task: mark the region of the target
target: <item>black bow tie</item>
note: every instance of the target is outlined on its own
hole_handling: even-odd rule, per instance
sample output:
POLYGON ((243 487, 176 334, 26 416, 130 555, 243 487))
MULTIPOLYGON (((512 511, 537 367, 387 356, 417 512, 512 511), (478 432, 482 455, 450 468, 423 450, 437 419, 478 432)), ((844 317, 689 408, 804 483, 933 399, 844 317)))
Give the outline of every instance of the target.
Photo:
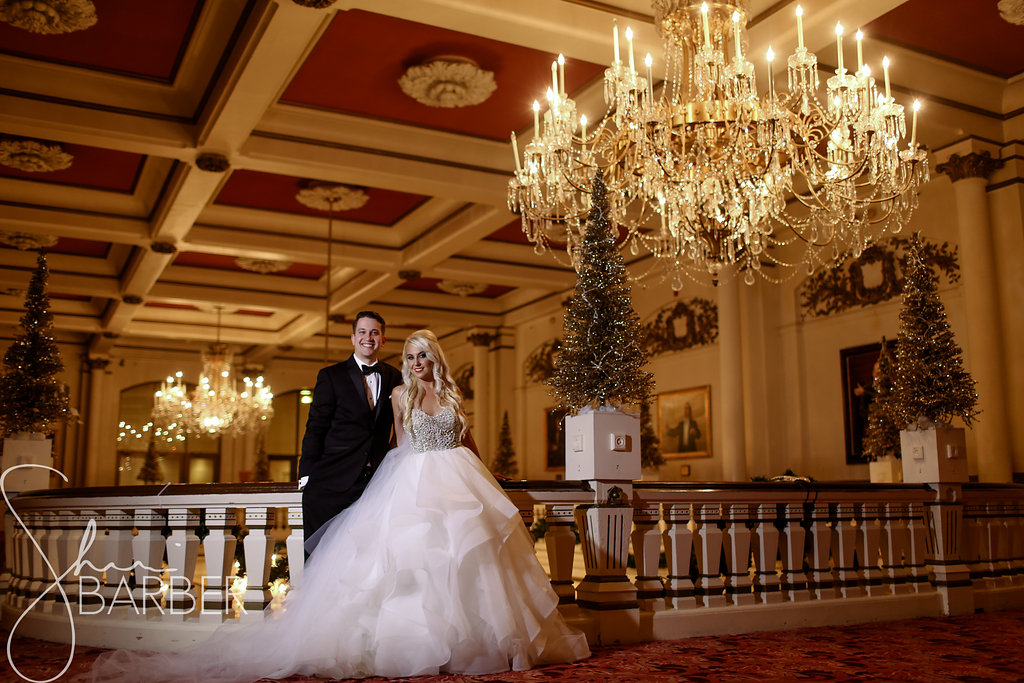
POLYGON ((381 370, 378 364, 370 366, 364 365, 360 366, 363 374, 368 375, 374 373, 380 374, 381 370))

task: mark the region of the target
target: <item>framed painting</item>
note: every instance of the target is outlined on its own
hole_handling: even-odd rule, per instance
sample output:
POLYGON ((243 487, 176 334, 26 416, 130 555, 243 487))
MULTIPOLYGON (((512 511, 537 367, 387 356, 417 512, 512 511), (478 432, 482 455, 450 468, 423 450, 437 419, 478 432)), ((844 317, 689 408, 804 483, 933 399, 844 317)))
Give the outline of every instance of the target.
POLYGON ((679 458, 708 457, 712 455, 711 446, 710 385, 706 385, 687 389, 660 394, 657 399, 658 431, 663 455, 666 459, 679 458))
MULTIPOLYGON (((869 408, 874 396, 874 382, 875 366, 881 351, 881 343, 874 343, 840 350, 841 374, 843 398, 845 451, 847 465, 867 464, 867 460, 863 454, 863 439, 867 426, 869 408)), ((895 342, 886 342, 889 352, 895 359, 896 347, 895 342)))
POLYGON ((558 408, 552 407, 545 410, 546 438, 546 454, 545 465, 547 470, 564 470, 565 464, 565 439, 564 418, 568 411, 564 408, 558 408))

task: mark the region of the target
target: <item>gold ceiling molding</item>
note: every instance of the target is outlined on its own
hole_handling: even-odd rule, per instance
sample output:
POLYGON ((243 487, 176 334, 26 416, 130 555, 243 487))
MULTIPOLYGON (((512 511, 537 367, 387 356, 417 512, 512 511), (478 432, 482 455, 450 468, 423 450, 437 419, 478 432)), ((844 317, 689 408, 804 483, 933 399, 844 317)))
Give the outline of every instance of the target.
POLYGON ((1009 23, 1017 25, 1024 25, 1024 0, 999 0, 997 6, 1003 19, 1009 23))
POLYGON ((89 0, 0 0, 0 21, 30 32, 49 35, 65 33, 88 29, 98 22, 94 4, 89 0))
POLYGON ((319 181, 307 180, 300 183, 300 189, 295 198, 303 205, 317 210, 338 212, 354 210, 363 207, 370 199, 364 190, 354 187, 341 184, 319 181))
POLYGON ((20 138, 7 138, 0 141, 0 164, 26 172, 48 172, 64 170, 71 166, 74 158, 71 154, 65 152, 59 144, 20 138))
POLYGON ((19 232, 0 231, 0 242, 17 248, 21 250, 33 250, 50 247, 56 244, 58 240, 57 236, 49 235, 42 235, 29 233, 19 232))
POLYGON ((286 270, 292 266, 293 262, 289 261, 243 257, 236 257, 235 262, 238 266, 248 271, 264 274, 274 273, 286 270))
POLYGON ((458 56, 440 56, 418 65, 411 66, 398 80, 399 86, 406 95, 427 106, 438 108, 457 108, 477 105, 487 100, 497 88, 493 72, 481 69, 473 60, 458 56))
POLYGON ((468 282, 444 279, 438 282, 437 287, 444 292, 464 297, 481 293, 487 289, 487 285, 483 283, 468 282))

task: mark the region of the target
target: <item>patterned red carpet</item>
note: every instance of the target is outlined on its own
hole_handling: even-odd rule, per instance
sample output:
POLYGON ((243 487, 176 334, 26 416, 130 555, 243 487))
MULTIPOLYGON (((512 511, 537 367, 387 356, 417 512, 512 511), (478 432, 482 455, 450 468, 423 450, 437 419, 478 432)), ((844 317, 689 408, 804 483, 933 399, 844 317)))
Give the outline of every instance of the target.
MULTIPOLYGON (((471 683, 545 681, 625 682, 680 681, 696 682, 715 681, 960 681, 966 683, 1024 681, 1024 614, 1022 610, 951 618, 933 618, 880 623, 668 641, 625 647, 598 648, 590 660, 573 665, 543 667, 529 671, 476 677, 462 676, 431 676, 408 679, 417 683, 471 683)), ((9 650, 23 678, 13 671, 5 656, 1 681, 19 682, 28 679, 70 681, 75 673, 87 670, 99 650, 80 647, 75 653, 71 670, 59 679, 53 678, 67 662, 68 647, 25 639, 14 639, 9 650)), ((311 682, 323 683, 324 679, 288 678, 289 683, 311 682)))

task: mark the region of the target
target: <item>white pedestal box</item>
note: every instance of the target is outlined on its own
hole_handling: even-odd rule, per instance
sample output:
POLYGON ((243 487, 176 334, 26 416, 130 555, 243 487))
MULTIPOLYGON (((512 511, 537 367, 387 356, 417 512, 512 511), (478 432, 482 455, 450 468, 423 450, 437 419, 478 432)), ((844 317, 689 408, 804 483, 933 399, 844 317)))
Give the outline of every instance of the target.
POLYGON ((633 481, 641 478, 640 444, 640 418, 625 413, 596 411, 565 418, 566 442, 565 480, 606 480, 633 481))
POLYGON ((900 431, 904 483, 944 483, 965 482, 969 481, 964 428, 937 426, 933 428, 918 430, 904 430, 900 431))
POLYGON ((903 482, 903 475, 902 464, 900 460, 892 456, 886 456, 878 460, 869 462, 869 474, 871 483, 899 483, 903 482))
MULTIPOLYGON (((14 437, 3 439, 2 467, 4 471, 17 465, 28 464, 51 466, 52 442, 42 434, 19 432, 14 437)), ((10 473, 4 478, 4 489, 8 492, 21 492, 49 488, 51 471, 40 467, 25 467, 10 473)))

